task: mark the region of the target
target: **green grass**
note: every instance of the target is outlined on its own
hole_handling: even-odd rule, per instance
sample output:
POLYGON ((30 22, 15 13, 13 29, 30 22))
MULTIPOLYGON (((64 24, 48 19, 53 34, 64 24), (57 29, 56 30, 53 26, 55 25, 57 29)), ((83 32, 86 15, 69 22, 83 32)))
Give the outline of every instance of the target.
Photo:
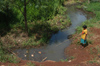
POLYGON ((90 49, 90 54, 93 54, 94 58, 93 56, 92 58, 89 62, 88 60, 88 63, 93 63, 91 64, 95 63, 99 64, 99 60, 98 56, 100 53, 100 46, 99 45, 91 48, 90 49))
POLYGON ((5 48, 3 45, 1 39, 0 42, 0 61, 3 62, 8 62, 15 63, 19 63, 20 61, 17 57, 12 54, 6 49, 5 48))
POLYGON ((99 55, 100 53, 100 46, 98 46, 94 47, 97 49, 99 55))
POLYGON ((76 57, 72 56, 68 59, 72 59, 71 60, 75 58, 76 57))
POLYGON ((94 48, 90 48, 90 54, 96 54, 100 54, 100 46, 95 46, 94 48), (95 53, 95 52, 96 52, 97 53, 95 53))
POLYGON ((30 66, 37 66, 35 64, 31 62, 27 62, 27 65, 30 66))
POLYGON ((66 59, 62 59, 59 61, 64 62, 69 62, 67 61, 72 60, 76 57, 73 56, 71 56, 66 59))
POLYGON ((88 44, 93 44, 93 41, 91 40, 87 40, 88 44))
POLYGON ((0 50, 0 61, 2 62, 6 62, 15 63, 19 63, 21 61, 17 59, 17 57, 12 54, 8 53, 8 52, 1 49, 0 50))
POLYGON ((76 0, 70 0, 72 1, 68 0, 70 1, 65 1, 64 4, 65 5, 71 4, 70 5, 72 4, 79 3, 82 1, 76 0))
POLYGON ((83 23, 81 26, 77 27, 77 33, 80 33, 82 31, 82 27, 83 25, 87 25, 89 27, 100 27, 96 25, 100 24, 99 23, 100 19, 100 6, 99 8, 100 4, 99 2, 93 2, 89 4, 86 3, 82 4, 88 8, 84 8, 84 10, 91 12, 92 12, 97 15, 95 16, 91 19, 84 22, 83 23))
POLYGON ((80 45, 80 41, 77 41, 77 45, 80 45))
POLYGON ((97 63, 97 58, 96 57, 91 60, 87 62, 89 63, 93 63, 91 64, 96 63, 97 63))
POLYGON ((64 62, 68 62, 70 60, 66 59, 62 59, 59 61, 64 62))
POLYGON ((90 48, 90 54, 93 54, 93 48, 90 48))

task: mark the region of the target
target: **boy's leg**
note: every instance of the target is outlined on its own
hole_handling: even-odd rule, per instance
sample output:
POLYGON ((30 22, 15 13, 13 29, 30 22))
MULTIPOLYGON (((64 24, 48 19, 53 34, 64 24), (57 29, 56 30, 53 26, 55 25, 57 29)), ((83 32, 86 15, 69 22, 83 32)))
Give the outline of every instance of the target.
POLYGON ((84 41, 84 47, 86 47, 86 45, 87 41, 85 39, 84 41))
POLYGON ((82 47, 81 48, 83 49, 85 44, 84 41, 85 40, 81 38, 81 43, 82 47))
POLYGON ((81 44, 84 44, 84 41, 81 37, 81 44))
POLYGON ((84 40, 84 44, 86 44, 86 42, 88 41, 84 40))

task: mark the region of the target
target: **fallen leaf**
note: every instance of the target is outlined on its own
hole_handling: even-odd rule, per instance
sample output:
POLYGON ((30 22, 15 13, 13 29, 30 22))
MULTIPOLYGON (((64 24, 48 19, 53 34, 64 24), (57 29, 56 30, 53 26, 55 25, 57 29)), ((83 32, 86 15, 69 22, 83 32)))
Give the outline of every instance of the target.
POLYGON ((21 41, 19 40, 18 40, 19 42, 21 41))
POLYGON ((37 52, 40 54, 41 54, 41 51, 37 52))
POLYGON ((26 57, 26 55, 23 56, 26 57))
POLYGON ((70 62, 71 62, 71 60, 67 61, 70 62))
POLYGON ((25 52, 28 53, 28 51, 25 52))
POLYGON ((31 56, 34 57, 33 53, 31 56))

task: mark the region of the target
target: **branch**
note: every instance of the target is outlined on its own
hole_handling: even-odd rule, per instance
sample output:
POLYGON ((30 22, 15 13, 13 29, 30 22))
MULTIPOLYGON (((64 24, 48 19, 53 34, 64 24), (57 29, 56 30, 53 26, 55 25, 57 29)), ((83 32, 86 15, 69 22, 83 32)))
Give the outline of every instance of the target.
POLYGON ((20 7, 17 7, 23 15, 24 15, 24 14, 20 7))
POLYGON ((18 4, 14 3, 14 1, 10 1, 11 2, 11 4, 15 5, 16 8, 18 8, 23 15, 25 14, 23 12, 20 7, 18 6, 18 4), (14 3, 14 4, 13 3, 14 3))
POLYGON ((23 60, 17 56, 16 53, 13 52, 9 49, 5 49, 9 52, 10 52, 20 60, 23 60))
POLYGON ((16 6, 15 7, 19 9, 22 14, 24 15, 23 11, 21 9, 18 5, 19 4, 15 4, 16 6))
POLYGON ((45 61, 47 58, 46 56, 41 62, 45 61))

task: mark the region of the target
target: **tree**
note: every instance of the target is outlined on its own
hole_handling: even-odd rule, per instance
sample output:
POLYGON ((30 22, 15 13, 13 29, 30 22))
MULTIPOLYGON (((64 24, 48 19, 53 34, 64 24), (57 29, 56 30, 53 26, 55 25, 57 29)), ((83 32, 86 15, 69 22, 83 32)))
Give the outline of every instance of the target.
POLYGON ((25 25, 25 31, 27 34, 28 36, 28 32, 27 19, 27 12, 26 8, 28 4, 30 1, 31 0, 10 0, 10 2, 13 6, 14 7, 15 7, 20 10, 20 11, 24 17, 25 25))
POLYGON ((0 20, 4 20, 4 21, 6 24, 6 26, 10 26, 8 25, 9 23, 10 18, 9 20, 10 17, 9 14, 11 11, 9 5, 9 1, 7 0, 1 0, 0 3, 0 7, 1 5, 0 10, 0 11, 3 15, 2 14, 3 18, 2 16, 3 19, 0 20))

